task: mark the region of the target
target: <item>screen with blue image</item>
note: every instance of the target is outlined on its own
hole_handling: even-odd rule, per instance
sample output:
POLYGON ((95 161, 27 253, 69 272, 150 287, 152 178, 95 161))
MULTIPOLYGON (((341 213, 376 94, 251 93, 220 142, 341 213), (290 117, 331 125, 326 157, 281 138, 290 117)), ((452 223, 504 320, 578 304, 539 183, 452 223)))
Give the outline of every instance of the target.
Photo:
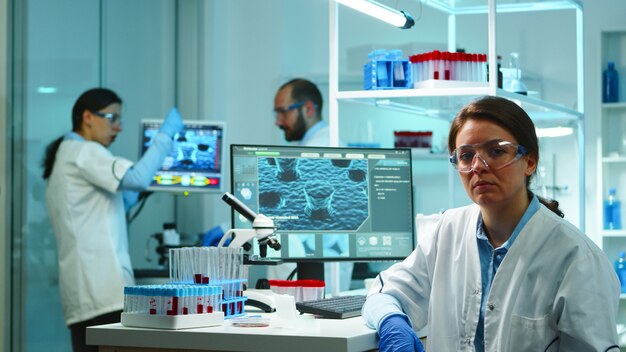
MULTIPOLYGON (((409 149, 381 149, 240 145, 231 145, 231 192, 251 209, 272 219, 277 227, 276 234, 283 247, 279 251, 267 250, 267 257, 281 259, 285 261, 324 261, 395 260, 404 259, 414 249, 411 170, 411 154, 409 149)), ((233 211, 233 228, 250 228, 251 222, 233 211)), ((251 246, 256 251, 258 246, 251 246)))
MULTIPOLYGON (((154 191, 199 192, 221 192, 223 180, 223 152, 224 122, 208 121, 201 120, 191 121, 185 120, 183 129, 173 137, 173 146, 170 152, 155 175, 148 189, 154 191)), ((151 144, 161 125, 162 120, 141 120, 141 155, 145 152, 151 144)))

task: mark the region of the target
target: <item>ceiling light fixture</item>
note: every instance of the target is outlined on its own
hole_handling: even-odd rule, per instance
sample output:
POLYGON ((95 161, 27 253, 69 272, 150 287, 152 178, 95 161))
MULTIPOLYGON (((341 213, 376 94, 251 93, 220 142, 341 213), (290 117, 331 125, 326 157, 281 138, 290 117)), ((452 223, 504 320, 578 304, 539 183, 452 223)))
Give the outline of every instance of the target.
POLYGON ((48 86, 40 86, 38 87, 37 88, 37 92, 41 94, 53 94, 57 92, 57 88, 56 87, 48 86))
POLYGON ((337 2, 354 9, 363 13, 381 20, 402 29, 407 29, 412 27, 415 23, 415 22, 411 15, 403 11, 399 11, 377 2, 373 0, 335 0, 337 2))
POLYGON ((558 137, 567 136, 573 134, 573 128, 569 127, 564 127, 558 126, 560 127, 542 128, 536 128, 536 133, 538 138, 547 137, 558 137))

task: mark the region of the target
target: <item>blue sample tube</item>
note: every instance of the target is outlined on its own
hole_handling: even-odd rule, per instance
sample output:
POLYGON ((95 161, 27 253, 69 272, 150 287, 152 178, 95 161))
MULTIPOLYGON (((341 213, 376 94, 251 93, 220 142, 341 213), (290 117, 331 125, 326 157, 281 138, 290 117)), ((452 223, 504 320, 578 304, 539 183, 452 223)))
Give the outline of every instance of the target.
POLYGON ((603 102, 617 102, 619 94, 618 88, 619 84, 618 72, 615 68, 615 62, 608 62, 608 69, 604 70, 602 78, 603 78, 602 86, 603 102))
POLYGON ((614 264, 615 270, 619 279, 621 288, 621 293, 626 293, 626 253, 622 251, 618 255, 618 257, 614 264))

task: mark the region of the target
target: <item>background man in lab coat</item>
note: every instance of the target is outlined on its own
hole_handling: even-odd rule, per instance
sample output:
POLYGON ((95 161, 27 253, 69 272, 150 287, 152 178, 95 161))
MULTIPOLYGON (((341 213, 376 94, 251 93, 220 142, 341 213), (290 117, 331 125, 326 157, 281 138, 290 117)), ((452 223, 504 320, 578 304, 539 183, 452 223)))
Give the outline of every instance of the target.
MULTIPOLYGON (((329 146, 329 131, 327 122, 322 119, 321 113, 323 105, 323 100, 321 92, 315 84, 308 80, 300 78, 295 78, 283 84, 277 91, 274 102, 275 124, 284 131, 285 140, 303 146, 329 146)), ((340 291, 349 290, 354 263, 340 262, 340 291)), ((290 263, 268 268, 268 277, 272 279, 284 279, 296 268, 295 264, 290 263)), ((330 263, 325 263, 326 292, 331 292, 333 288, 329 286, 330 273, 330 263)), ((340 249, 342 241, 338 241, 331 246, 332 241, 326 241, 328 249, 340 249)), ((346 252, 349 248, 343 248, 346 252)))
POLYGON ((322 120, 321 113, 323 102, 321 93, 315 84, 305 79, 296 78, 291 80, 280 87, 274 99, 275 124, 284 131, 285 139, 289 142, 296 142, 300 145, 307 146, 329 146, 329 134, 327 122, 322 120))

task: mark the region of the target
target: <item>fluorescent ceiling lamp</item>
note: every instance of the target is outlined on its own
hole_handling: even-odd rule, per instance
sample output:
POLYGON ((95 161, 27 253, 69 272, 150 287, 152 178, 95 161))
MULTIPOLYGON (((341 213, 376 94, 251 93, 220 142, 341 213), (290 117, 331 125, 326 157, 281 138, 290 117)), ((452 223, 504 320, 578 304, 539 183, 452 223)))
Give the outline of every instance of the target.
POLYGON ((560 137, 570 135, 573 133, 573 128, 569 127, 555 127, 551 128, 536 128, 537 137, 541 138, 542 137, 560 137))
POLYGON ((363 13, 381 20, 399 28, 406 29, 411 28, 415 23, 411 15, 403 11, 399 11, 379 3, 373 0, 335 0, 337 2, 354 9, 363 13))
POLYGON ((57 92, 57 88, 55 87, 44 86, 40 86, 37 88, 37 92, 41 94, 52 94, 57 92))

